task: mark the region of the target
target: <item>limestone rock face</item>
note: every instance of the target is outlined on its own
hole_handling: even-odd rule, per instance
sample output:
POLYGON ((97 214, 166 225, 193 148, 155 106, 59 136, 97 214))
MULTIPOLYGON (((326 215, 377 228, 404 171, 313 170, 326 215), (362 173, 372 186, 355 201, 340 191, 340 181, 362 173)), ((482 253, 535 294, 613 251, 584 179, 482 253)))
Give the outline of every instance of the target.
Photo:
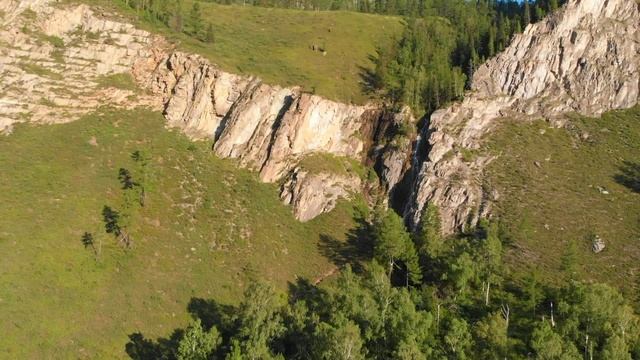
POLYGON ((221 157, 238 158, 244 166, 260 171, 264 181, 275 181, 281 177, 288 161, 302 155, 314 152, 325 152, 341 156, 358 157, 363 149, 363 142, 355 136, 362 125, 362 115, 369 107, 343 104, 327 100, 318 96, 302 93, 298 88, 283 88, 262 83, 259 79, 242 77, 223 72, 199 57, 176 52, 161 60, 147 83, 151 90, 162 94, 166 105, 165 114, 169 125, 181 128, 192 137, 215 139, 214 152, 221 157))
POLYGON ((153 92, 162 96, 162 100, 165 105, 164 113, 167 120, 168 126, 180 128, 189 136, 195 139, 213 138, 219 129, 221 121, 249 83, 249 79, 223 72, 210 64, 204 59, 196 55, 190 55, 179 52, 159 53, 147 63, 139 62, 134 67, 134 72, 138 80, 153 92))
POLYGON ((139 106, 148 106, 159 109, 162 103, 157 98, 136 93, 129 89, 120 89, 100 83, 101 78, 118 73, 128 73, 137 61, 149 57, 158 43, 149 33, 136 29, 132 25, 112 20, 96 13, 86 5, 66 6, 52 6, 50 0, 0 0, 0 41, 3 45, 0 51, 0 75, 3 85, 3 93, 0 99, 0 132, 10 132, 13 124, 28 121, 40 123, 58 123, 72 121, 102 105, 110 105, 128 108, 139 106))
POLYGON ((262 181, 272 182, 288 177, 287 203, 293 204, 297 218, 307 220, 334 207, 337 198, 346 196, 360 185, 360 181, 342 175, 326 173, 312 175, 295 168, 301 158, 314 153, 326 153, 360 160, 364 157, 365 139, 360 133, 368 122, 375 121, 378 111, 377 106, 357 106, 335 102, 291 88, 267 85, 256 78, 231 74, 223 71, 200 56, 175 51, 165 40, 117 19, 117 15, 95 10, 86 5, 61 5, 52 0, 0 0, 1 22, 0 41, 7 44, 0 52, 0 72, 5 88, 0 100, 0 132, 10 132, 12 124, 23 121, 54 123, 71 121, 104 105, 127 107, 148 106, 163 111, 169 127, 178 128, 194 140, 214 141, 213 151, 220 157, 239 159, 240 165, 260 172, 262 181), (108 77, 115 74, 131 74, 136 83, 149 92, 118 88, 108 83, 108 77))
POLYGON ((295 217, 299 220, 304 222, 314 218, 319 215, 334 209, 339 198, 349 198, 351 193, 358 191, 362 187, 360 178, 354 174, 349 175, 328 173, 324 172, 318 173, 312 173, 297 167, 288 175, 286 180, 281 189, 281 198, 284 202, 293 206, 295 217))
POLYGON ((292 162, 305 155, 319 152, 357 159, 361 159, 364 148, 363 139, 357 136, 366 118, 364 115, 367 109, 365 106, 354 106, 330 101, 314 95, 304 94, 298 94, 292 101, 283 116, 274 134, 267 160, 259 173, 264 181, 274 181, 282 177, 287 170, 292 167, 292 162))
POLYGON ((307 220, 333 208, 338 197, 344 197, 360 185, 360 180, 348 179, 337 174, 324 173, 311 175, 300 170, 293 170, 304 156, 320 152, 360 160, 364 155, 365 141, 360 134, 365 125, 378 115, 377 108, 373 106, 357 106, 339 103, 303 92, 298 88, 286 88, 265 84, 256 78, 236 76, 220 70, 201 57, 177 52, 170 52, 155 58, 155 64, 140 62, 133 68, 136 76, 148 89, 162 97, 168 126, 179 128, 194 139, 212 139, 214 143, 213 150, 218 157, 238 159, 240 165, 260 173, 260 178, 266 182, 273 182, 287 177, 287 187, 283 188, 283 200, 293 205, 296 216, 302 220, 307 220))
POLYGON ((258 81, 253 81, 246 92, 240 97, 228 114, 223 128, 214 146, 215 153, 220 157, 239 158, 241 164, 259 172, 269 157, 275 133, 280 125, 284 114, 288 109, 292 101, 293 90, 284 88, 270 86, 262 84, 258 81))
POLYGON ((523 34, 517 35, 506 50, 479 68, 473 78, 473 90, 466 95, 465 100, 433 114, 419 141, 419 147, 429 150, 426 157, 420 165, 411 199, 406 209, 406 215, 413 225, 418 225, 424 205, 432 201, 440 207, 445 232, 449 233, 462 228, 465 224, 474 225, 478 218, 490 210, 491 196, 482 192, 482 169, 491 159, 480 157, 464 160, 463 152, 479 147, 483 136, 497 124, 500 118, 528 119, 533 118, 546 118, 552 120, 567 112, 572 111, 595 117, 606 111, 634 106, 639 100, 640 66, 640 16, 636 0, 570 0, 564 7, 541 22, 528 26, 523 34))
POLYGON ((517 110, 529 114, 555 116, 562 112, 575 111, 587 115, 599 115, 606 110, 630 107, 636 104, 639 94, 638 84, 640 77, 638 56, 640 35, 638 27, 639 21, 638 5, 632 0, 584 0, 569 2, 565 8, 540 23, 528 27, 522 35, 516 36, 508 49, 482 66, 474 78, 473 89, 486 97, 495 96, 509 96, 513 98, 517 110))
POLYGON ((262 181, 273 182, 288 176, 290 185, 285 197, 287 203, 291 203, 298 218, 307 220, 333 208, 337 197, 341 197, 352 191, 354 182, 327 173, 311 176, 299 170, 289 174, 301 158, 314 153, 325 153, 358 159, 363 155, 364 141, 358 134, 374 107, 343 104, 302 92, 297 88, 285 88, 264 84, 259 79, 234 75, 220 70, 201 57, 177 52, 171 52, 155 58, 156 64, 140 63, 133 68, 137 78, 151 91, 161 96, 165 105, 164 112, 168 126, 179 128, 194 139, 213 139, 215 154, 220 157, 238 159, 240 165, 259 172, 262 181), (346 186, 340 191, 336 190, 341 186, 346 186), (317 197, 311 193, 317 191, 317 197))
POLYGON ((239 159, 241 165, 260 172, 263 181, 273 182, 285 176, 300 157, 316 152, 320 152, 359 159, 364 149, 364 141, 357 136, 367 118, 364 114, 376 109, 371 106, 357 106, 340 103, 302 92, 297 88, 283 88, 262 83, 259 79, 234 75, 220 70, 201 57, 173 51, 158 59, 155 66, 143 63, 133 68, 138 77, 150 90, 162 96, 165 106, 165 114, 169 126, 180 128, 191 137, 197 139, 215 139, 214 150, 219 157, 239 159), (150 74, 144 75, 147 69, 153 69, 150 74))

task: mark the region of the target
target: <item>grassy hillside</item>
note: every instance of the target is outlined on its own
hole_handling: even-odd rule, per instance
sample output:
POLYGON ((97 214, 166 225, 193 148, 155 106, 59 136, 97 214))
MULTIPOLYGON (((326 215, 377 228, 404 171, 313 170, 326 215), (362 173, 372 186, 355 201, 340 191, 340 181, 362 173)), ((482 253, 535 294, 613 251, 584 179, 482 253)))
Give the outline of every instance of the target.
POLYGON ((318 247, 321 235, 343 240, 352 223, 352 207, 342 203, 336 211, 305 224, 295 221, 289 208, 280 203, 276 186, 259 183, 255 174, 237 169, 233 162, 214 158, 207 143, 193 143, 178 133, 165 131, 161 114, 143 111, 103 110, 71 124, 40 126, 18 126, 14 134, 0 139, 0 252, 3 256, 0 269, 0 358, 88 358, 106 358, 123 357, 127 334, 140 331, 151 337, 162 335, 187 323, 186 307, 192 297, 213 298, 225 303, 234 303, 251 277, 265 278, 283 287, 298 275, 313 279, 333 268, 318 247), (118 168, 136 169, 130 153, 140 149, 151 156, 145 205, 133 218, 131 250, 122 248, 111 235, 105 233, 101 212, 104 205, 119 207, 122 192, 118 177, 118 168), (84 231, 94 233, 96 244, 103 243, 101 255, 96 259, 92 251, 83 247, 81 238, 84 231))
MULTIPOLYGON (((403 27, 401 18, 344 11, 309 11, 220 4, 200 2, 204 24, 211 23, 214 30, 215 40, 213 44, 204 43, 188 36, 172 31, 163 25, 154 24, 150 22, 137 22, 139 26, 162 34, 180 45, 181 49, 203 55, 226 70, 235 73, 259 76, 268 83, 290 86, 301 86, 305 89, 331 99, 347 102, 364 103, 368 96, 363 92, 362 77, 365 71, 373 67, 370 57, 376 55, 376 46, 383 46, 400 35, 403 27), (326 50, 325 55, 316 48, 326 50), (316 50, 311 49, 315 44, 316 50)), ((83 0, 82 2, 114 8, 113 2, 105 0, 83 0)), ((117 6, 118 13, 130 15, 130 21, 135 22, 135 11, 117 6)), ((192 1, 186 0, 183 7, 186 14, 191 10, 192 1)))
POLYGON ((576 242, 580 278, 609 282, 631 291, 640 275, 640 106, 630 110, 610 112, 599 119, 571 116, 570 130, 549 128, 547 123, 540 121, 532 124, 506 123, 491 141, 489 148, 500 157, 489 168, 492 185, 500 190, 500 199, 496 205, 498 212, 514 240, 508 257, 518 271, 536 267, 546 277, 559 280, 562 254, 566 252, 569 242, 576 242), (606 242, 606 248, 601 254, 594 254, 591 250, 592 235, 598 235, 606 242))

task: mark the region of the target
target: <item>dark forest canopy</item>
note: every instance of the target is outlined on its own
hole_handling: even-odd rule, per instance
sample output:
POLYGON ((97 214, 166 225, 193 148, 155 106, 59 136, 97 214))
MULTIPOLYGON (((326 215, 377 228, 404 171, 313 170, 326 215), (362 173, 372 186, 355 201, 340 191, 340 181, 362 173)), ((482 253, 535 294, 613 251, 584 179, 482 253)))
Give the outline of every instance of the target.
POLYGON ((523 9, 526 2, 534 16, 542 17, 545 13, 556 9, 562 1, 554 0, 531 0, 527 1, 501 0, 479 0, 473 1, 465 0, 354 0, 204 0, 223 4, 236 4, 269 7, 276 7, 306 10, 344 10, 393 15, 412 16, 425 16, 424 10, 435 5, 436 7, 447 6, 454 9, 460 3, 467 3, 471 5, 478 5, 487 6, 504 11, 516 12, 523 9))
POLYGON ((632 359, 640 359, 640 321, 632 308, 615 289, 599 284, 587 284, 577 281, 569 263, 573 261, 568 250, 564 268, 565 283, 560 287, 549 287, 534 271, 524 282, 511 279, 502 262, 503 246, 499 226, 484 222, 472 233, 444 241, 440 236, 437 208, 427 207, 421 230, 412 236, 405 231, 401 218, 392 211, 378 211, 372 222, 361 229, 362 261, 346 265, 330 286, 317 287, 302 279, 290 284, 288 296, 282 296, 266 283, 255 283, 249 286, 239 306, 225 306, 210 300, 192 299, 188 309, 195 320, 188 328, 176 330, 169 339, 149 340, 139 333, 132 334, 125 350, 134 359, 352 359, 632 359))

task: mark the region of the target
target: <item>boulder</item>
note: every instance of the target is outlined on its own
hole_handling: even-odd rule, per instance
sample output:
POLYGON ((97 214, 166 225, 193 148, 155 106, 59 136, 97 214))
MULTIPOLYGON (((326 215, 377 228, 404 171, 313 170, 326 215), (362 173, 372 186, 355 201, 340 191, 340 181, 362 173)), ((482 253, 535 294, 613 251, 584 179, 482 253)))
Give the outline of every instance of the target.
POLYGON ((295 217, 299 220, 304 222, 314 218, 323 213, 328 212, 334 209, 339 198, 349 199, 352 193, 358 191, 361 187, 361 181, 359 177, 354 174, 338 174, 326 172, 313 173, 297 167, 288 175, 281 189, 281 199, 287 204, 292 205, 295 217))

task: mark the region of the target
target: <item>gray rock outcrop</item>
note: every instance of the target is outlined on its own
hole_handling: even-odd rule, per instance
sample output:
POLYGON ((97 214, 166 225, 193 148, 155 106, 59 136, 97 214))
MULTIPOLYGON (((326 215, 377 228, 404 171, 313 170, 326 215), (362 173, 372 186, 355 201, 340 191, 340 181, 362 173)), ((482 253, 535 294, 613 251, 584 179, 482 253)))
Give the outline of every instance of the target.
POLYGON ((419 223, 422 210, 427 203, 433 202, 440 207, 445 232, 450 233, 476 223, 479 217, 490 212, 491 196, 482 191, 482 170, 491 159, 481 156, 465 161, 463 152, 479 148, 483 136, 493 129, 502 118, 522 119, 543 118, 553 120, 568 112, 575 112, 590 116, 597 116, 608 110, 633 107, 638 102, 640 77, 640 14, 635 0, 570 0, 564 7, 537 24, 529 25, 523 33, 515 36, 510 46, 503 52, 480 67, 473 77, 473 88, 461 102, 434 113, 422 134, 419 146, 427 149, 427 158, 420 164, 411 198, 406 209, 406 216, 414 226, 419 223))
POLYGON ((326 173, 312 175, 294 169, 302 157, 317 153, 321 153, 350 158, 360 161, 364 156, 366 136, 361 135, 370 122, 379 119, 381 111, 375 105, 360 106, 344 104, 303 92, 298 88, 286 88, 265 84, 256 78, 244 77, 226 73, 199 56, 175 52, 169 52, 155 56, 153 61, 137 63, 132 70, 137 79, 147 88, 162 97, 165 107, 164 112, 168 126, 178 128, 194 139, 208 139, 214 141, 213 150, 218 157, 237 159, 240 165, 258 172, 262 181, 273 182, 287 178, 290 185, 283 188, 282 199, 294 206, 294 212, 299 219, 307 220, 334 208, 337 197, 344 197, 362 184, 358 178, 326 173))
POLYGON ((128 73, 137 62, 150 56, 158 45, 155 38, 145 31, 137 29, 132 25, 97 16, 91 8, 85 5, 62 7, 52 6, 48 0, 0 0, 0 43, 2 47, 0 53, 0 77, 4 86, 0 101, 0 132, 9 133, 15 123, 25 122, 46 123, 59 123, 72 121, 102 105, 110 105, 130 108, 138 106, 161 107, 161 101, 156 97, 138 93, 130 89, 117 88, 104 83, 105 78, 115 74, 128 73))
POLYGON ((304 222, 312 219, 321 214, 333 210, 339 198, 349 199, 351 194, 358 191, 361 187, 361 180, 356 174, 339 174, 326 172, 314 173, 297 167, 287 176, 286 180, 282 186, 281 198, 285 203, 293 206, 295 217, 299 220, 304 222))
POLYGON ((159 51, 146 61, 136 63, 132 70, 139 82, 154 93, 161 96, 164 107, 164 113, 168 126, 178 128, 193 139, 213 139, 214 135, 219 133, 222 120, 229 111, 231 107, 250 84, 253 79, 231 74, 221 71, 200 56, 170 51, 163 52, 159 51))
POLYGON ((603 251, 604 250, 606 246, 604 240, 598 235, 594 235, 592 239, 592 251, 597 254, 603 251))

